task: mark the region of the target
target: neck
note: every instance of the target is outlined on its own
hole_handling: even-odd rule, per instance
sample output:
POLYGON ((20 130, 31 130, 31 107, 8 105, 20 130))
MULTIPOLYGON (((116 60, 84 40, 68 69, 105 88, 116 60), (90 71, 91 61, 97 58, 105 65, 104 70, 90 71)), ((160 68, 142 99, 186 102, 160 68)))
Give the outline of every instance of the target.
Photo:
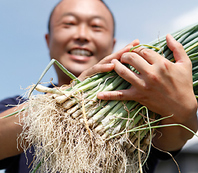
POLYGON ((58 80, 58 85, 59 87, 63 85, 69 85, 71 83, 72 79, 69 77, 65 75, 64 77, 59 77, 58 80))

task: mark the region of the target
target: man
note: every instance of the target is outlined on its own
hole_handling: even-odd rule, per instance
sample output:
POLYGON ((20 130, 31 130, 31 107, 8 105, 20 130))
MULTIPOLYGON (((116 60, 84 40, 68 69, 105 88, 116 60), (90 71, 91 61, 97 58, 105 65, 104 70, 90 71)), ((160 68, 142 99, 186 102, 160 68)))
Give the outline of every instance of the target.
MULTIPOLYGON (((70 71, 78 77, 81 73, 80 80, 86 76, 97 72, 108 71, 114 69, 123 77, 135 86, 126 91, 119 91, 110 93, 101 93, 97 96, 102 99, 131 99, 136 100, 147 106, 152 110, 165 116, 175 114, 181 118, 173 118, 164 123, 180 122, 196 131, 197 127, 196 120, 196 100, 193 94, 192 86, 184 84, 184 88, 180 89, 177 84, 182 81, 174 84, 170 77, 169 71, 175 70, 171 66, 169 70, 170 64, 159 55, 146 49, 140 50, 139 48, 132 53, 127 53, 131 46, 139 44, 137 39, 132 44, 116 53, 111 55, 115 43, 114 32, 114 20, 112 14, 102 1, 96 0, 62 0, 55 8, 51 15, 49 25, 49 32, 46 36, 46 41, 49 48, 50 57, 56 59, 70 71), (122 62, 134 65, 141 71, 141 75, 136 77, 132 72, 126 70, 118 61, 112 59, 118 59, 122 62), (179 91, 171 92, 165 83, 167 81, 179 91), (176 100, 177 93, 181 103, 176 100), (188 99, 191 102, 188 104, 184 101, 188 99), (187 123, 182 122, 187 120, 186 116, 189 116, 187 123), (152 74, 143 69, 151 70, 152 74), (167 72, 163 75, 166 70, 164 67, 167 67, 167 72), (130 94, 130 98, 125 96, 130 94), (176 110, 174 106, 179 106, 176 110), (153 59, 157 58, 157 62, 153 59), (155 88, 152 87, 155 83, 155 88), (100 61, 96 66, 95 64, 100 61), (107 57, 103 59, 106 55, 107 57)), ((21 131, 21 127, 14 123, 19 121, 18 118, 13 116, 13 117, 1 120, 0 121, 0 167, 5 168, 10 172, 28 172, 29 168, 26 164, 26 159, 22 149, 17 150, 17 136, 21 131)), ((169 151, 178 151, 192 135, 180 128, 175 127, 170 138, 169 130, 160 129, 163 137, 159 138, 157 137, 152 141, 158 148, 169 151), (176 136, 179 140, 175 139, 176 136)), ((184 74, 185 75, 182 79, 186 82, 191 79, 191 68, 183 49, 175 41, 168 37, 170 48, 174 51, 175 55, 179 62, 178 66, 185 66, 180 71, 185 69, 184 74)), ((11 108, 5 111, 5 104, 18 104, 17 98, 2 100, 0 109, 3 111, 0 115, 1 117, 10 113, 21 107, 11 108)), ((164 158, 163 154, 153 150, 148 161, 149 172, 152 171, 159 155, 164 158)), ((69 84, 70 80, 59 68, 55 66, 58 78, 58 86, 65 84, 69 84)), ((33 159, 31 154, 28 154, 28 165, 33 159)), ((172 78, 177 79, 176 75, 172 78)))

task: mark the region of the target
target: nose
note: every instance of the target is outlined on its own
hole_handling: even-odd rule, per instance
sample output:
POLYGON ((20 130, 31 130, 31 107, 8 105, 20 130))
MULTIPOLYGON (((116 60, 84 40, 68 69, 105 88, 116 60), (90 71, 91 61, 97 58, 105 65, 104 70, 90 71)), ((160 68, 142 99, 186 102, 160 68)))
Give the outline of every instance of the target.
POLYGON ((80 24, 79 26, 78 24, 77 30, 75 36, 75 40, 82 42, 88 42, 90 38, 89 27, 85 24, 80 24))

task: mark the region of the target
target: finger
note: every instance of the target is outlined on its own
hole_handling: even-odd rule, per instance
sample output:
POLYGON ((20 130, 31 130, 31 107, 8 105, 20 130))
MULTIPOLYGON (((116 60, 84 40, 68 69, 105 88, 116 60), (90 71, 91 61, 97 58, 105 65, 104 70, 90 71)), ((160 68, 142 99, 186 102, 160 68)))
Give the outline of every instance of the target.
POLYGON ((93 75, 91 74, 99 73, 108 72, 114 69, 114 64, 112 63, 109 63, 105 64, 97 64, 91 67, 87 72, 88 75, 93 75))
POLYGON ((172 51, 176 62, 182 62, 188 60, 189 62, 189 59, 182 45, 183 44, 181 44, 174 39, 169 33, 166 37, 167 43, 167 45, 171 51, 172 51))
POLYGON ((123 53, 128 52, 130 51, 131 47, 135 46, 139 44, 139 40, 137 39, 135 40, 126 46, 122 49, 106 57, 99 62, 100 63, 102 64, 109 63, 113 60, 111 59, 120 59, 123 53))
POLYGON ((134 52, 143 58, 150 64, 151 64, 151 65, 156 63, 160 61, 163 57, 156 52, 154 50, 140 47, 138 48, 133 50, 133 52, 134 52))
POLYGON ((77 78, 81 81, 82 81, 88 77, 93 76, 95 74, 99 73, 108 72, 114 69, 114 65, 113 63, 110 63, 106 64, 97 64, 88 69, 81 73, 81 75, 77 78))
POLYGON ((100 92, 97 94, 97 98, 103 100, 131 100, 131 96, 130 94, 130 98, 128 93, 127 90, 119 90, 117 91, 112 91, 100 92))
POLYGON ((140 79, 138 74, 132 71, 124 65, 117 60, 113 59, 115 60, 112 60, 112 64, 113 62, 115 66, 114 69, 118 75, 130 83, 134 86, 136 87, 140 87, 140 86, 142 82, 142 80, 140 79))
POLYGON ((138 39, 137 39, 133 41, 126 46, 132 46, 133 47, 139 45, 140 43, 138 39))
POLYGON ((132 66, 139 72, 142 74, 146 73, 145 72, 145 68, 147 71, 151 68, 151 64, 149 63, 142 57, 138 54, 133 52, 128 52, 130 53, 124 53, 121 58, 121 62, 124 64, 128 64, 132 66))

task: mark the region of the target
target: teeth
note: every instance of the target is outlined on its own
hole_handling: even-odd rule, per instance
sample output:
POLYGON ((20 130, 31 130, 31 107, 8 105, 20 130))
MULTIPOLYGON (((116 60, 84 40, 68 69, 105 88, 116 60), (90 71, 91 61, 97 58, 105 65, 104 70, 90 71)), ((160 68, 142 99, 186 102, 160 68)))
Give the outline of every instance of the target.
POLYGON ((75 55, 86 56, 91 56, 91 52, 86 50, 79 49, 75 49, 71 51, 71 54, 75 55))

